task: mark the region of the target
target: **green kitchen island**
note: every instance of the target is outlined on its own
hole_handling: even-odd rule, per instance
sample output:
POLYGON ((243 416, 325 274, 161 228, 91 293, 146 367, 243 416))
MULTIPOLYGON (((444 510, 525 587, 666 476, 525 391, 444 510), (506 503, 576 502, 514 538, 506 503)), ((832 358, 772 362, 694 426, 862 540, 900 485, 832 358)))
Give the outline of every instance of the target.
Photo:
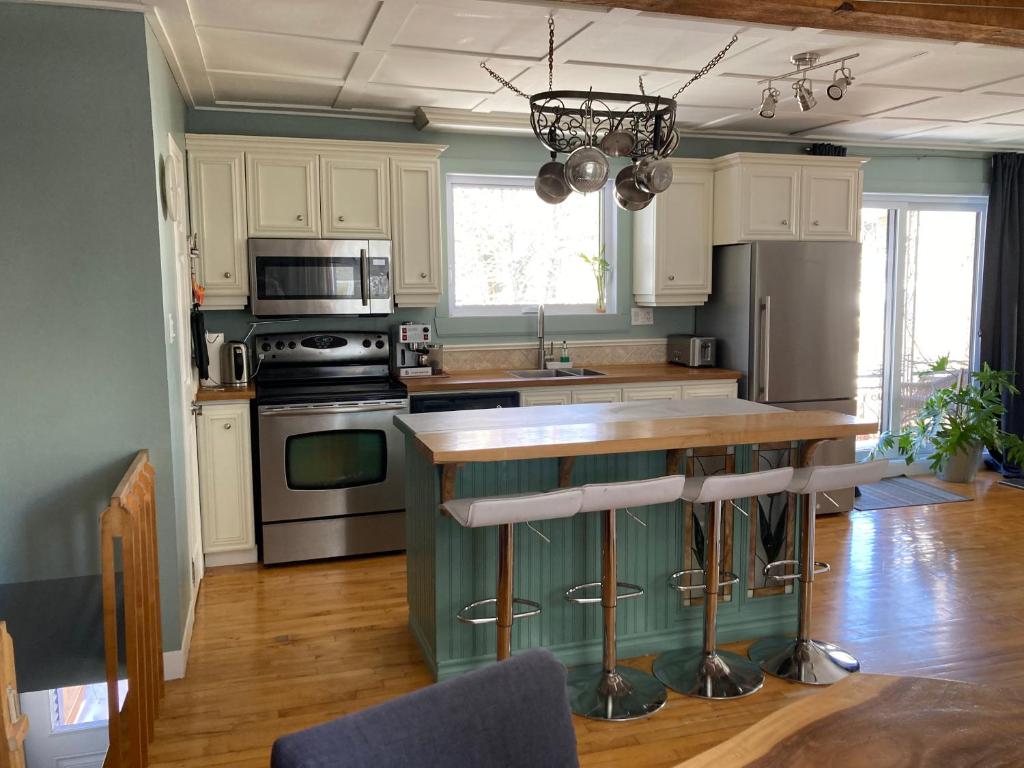
MULTIPOLYGON (((466 529, 439 511, 443 499, 513 494, 682 473, 689 476, 806 465, 820 442, 874 432, 878 425, 824 410, 795 412, 740 399, 697 399, 446 412, 395 416, 395 422, 406 436, 406 515, 409 627, 437 680, 494 661, 495 625, 469 626, 458 621, 455 614, 468 603, 495 595, 498 538, 491 528, 466 529)), ((707 508, 682 502, 630 510, 641 522, 619 515, 619 580, 642 585, 645 596, 619 603, 619 657, 627 658, 700 643, 702 625, 701 592, 679 593, 667 584, 672 572, 702 566, 707 508)), ((514 623, 512 650, 546 646, 567 664, 598 662, 601 657, 601 612, 598 606, 569 604, 563 595, 571 586, 600 579, 600 515, 584 514, 535 525, 550 544, 524 525, 516 526, 515 596, 540 602, 543 613, 514 623)), ((723 569, 738 574, 740 583, 725 589, 718 616, 718 638, 724 643, 796 631, 797 603, 794 587, 767 582, 761 571, 768 561, 796 558, 798 498, 784 494, 737 501, 744 513, 726 514, 723 530, 723 569)))

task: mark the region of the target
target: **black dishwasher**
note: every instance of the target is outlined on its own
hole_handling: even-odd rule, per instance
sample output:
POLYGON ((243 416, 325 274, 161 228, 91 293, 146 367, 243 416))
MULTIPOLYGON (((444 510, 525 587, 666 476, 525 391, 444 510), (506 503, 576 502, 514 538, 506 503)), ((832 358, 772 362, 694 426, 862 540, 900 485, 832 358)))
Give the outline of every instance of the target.
POLYGON ((483 392, 413 395, 409 399, 411 414, 467 410, 520 407, 520 393, 516 391, 508 391, 492 392, 483 392))

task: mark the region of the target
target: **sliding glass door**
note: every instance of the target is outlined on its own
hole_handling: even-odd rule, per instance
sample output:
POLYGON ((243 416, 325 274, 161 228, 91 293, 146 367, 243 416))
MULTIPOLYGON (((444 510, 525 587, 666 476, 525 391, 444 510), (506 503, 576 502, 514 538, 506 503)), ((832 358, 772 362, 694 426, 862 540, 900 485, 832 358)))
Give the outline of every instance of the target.
MULTIPOLYGON (((861 322, 858 367, 858 414, 879 422, 883 429, 902 427, 912 421, 924 399, 935 389, 952 381, 975 365, 978 292, 985 219, 985 199, 979 198, 865 196, 862 218, 862 274, 860 300, 861 322), (949 373, 929 374, 927 369, 947 357, 949 373)), ((874 444, 874 437, 861 439, 857 448, 867 450, 874 444)))

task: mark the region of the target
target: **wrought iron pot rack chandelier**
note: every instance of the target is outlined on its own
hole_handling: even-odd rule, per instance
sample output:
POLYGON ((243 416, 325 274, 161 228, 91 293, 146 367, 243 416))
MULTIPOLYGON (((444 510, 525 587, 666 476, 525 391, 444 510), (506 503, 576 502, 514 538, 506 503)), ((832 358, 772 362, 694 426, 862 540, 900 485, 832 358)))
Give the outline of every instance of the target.
POLYGON ((600 190, 606 183, 609 173, 608 157, 629 157, 633 161, 616 176, 615 197, 620 208, 633 211, 644 209, 657 194, 668 189, 672 181, 672 166, 666 159, 676 148, 679 137, 675 127, 677 98, 686 88, 712 70, 739 39, 734 35, 729 43, 670 97, 649 95, 645 93, 643 78, 639 78, 639 94, 554 89, 554 18, 549 15, 548 90, 530 96, 496 73, 483 61, 479 65, 503 87, 529 101, 531 127, 538 140, 550 152, 551 160, 542 166, 535 180, 535 189, 540 199, 552 204, 562 203, 573 191, 585 194, 600 190), (558 161, 558 154, 568 155, 564 163, 558 161))

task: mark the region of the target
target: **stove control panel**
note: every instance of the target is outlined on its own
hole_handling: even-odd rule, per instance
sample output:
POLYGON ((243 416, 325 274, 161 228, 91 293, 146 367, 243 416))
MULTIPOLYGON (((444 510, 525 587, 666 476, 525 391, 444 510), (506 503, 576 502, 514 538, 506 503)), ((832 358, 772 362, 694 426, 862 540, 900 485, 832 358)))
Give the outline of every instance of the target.
POLYGON ((257 336, 255 342, 256 355, 266 364, 310 363, 333 364, 387 364, 390 352, 389 339, 387 333, 367 332, 316 332, 312 333, 294 333, 268 334, 257 336))

